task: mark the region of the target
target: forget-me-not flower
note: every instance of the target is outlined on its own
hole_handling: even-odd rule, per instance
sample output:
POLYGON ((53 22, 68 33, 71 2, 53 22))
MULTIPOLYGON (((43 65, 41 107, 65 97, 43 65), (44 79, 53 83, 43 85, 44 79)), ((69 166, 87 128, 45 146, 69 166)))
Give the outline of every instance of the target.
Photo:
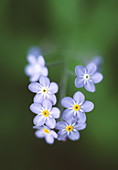
POLYGON ((45 138, 46 142, 49 144, 53 144, 54 143, 54 139, 58 138, 57 137, 57 133, 53 130, 50 129, 46 126, 42 126, 40 127, 34 126, 34 129, 38 129, 35 133, 36 137, 41 138, 45 138))
POLYGON ((45 65, 45 61, 43 57, 44 56, 39 55, 38 57, 34 55, 30 54, 31 55, 28 55, 27 59, 29 63, 25 68, 25 73, 30 77, 30 81, 33 82, 38 81, 38 80, 41 75, 46 76, 48 75, 48 70, 46 66, 45 65))
POLYGON ((38 115, 36 116, 35 117, 33 121, 36 126, 41 126, 45 124, 50 128, 54 128, 56 124, 55 118, 59 118, 60 114, 60 110, 56 107, 52 107, 52 103, 48 100, 44 100, 42 104, 37 103, 33 103, 30 107, 30 110, 36 114, 38 115))
POLYGON ((44 76, 40 76, 39 80, 39 84, 38 82, 30 83, 29 86, 28 85, 30 91, 34 93, 37 93, 34 98, 34 103, 42 103, 44 99, 47 99, 51 101, 54 106, 56 103, 56 96, 54 94, 58 92, 58 86, 55 82, 51 82, 51 84, 49 78, 44 76))
POLYGON ((80 137, 80 132, 79 134, 78 130, 82 130, 86 128, 86 123, 77 123, 76 119, 69 119, 66 121, 61 121, 57 123, 55 128, 59 130, 58 133, 58 140, 62 140, 64 141, 67 137, 72 140, 75 141, 73 140, 78 140, 80 137))
POLYGON ((63 113, 63 118, 64 120, 71 119, 73 117, 74 117, 81 120, 82 122, 85 121, 86 121, 86 116, 84 112, 89 112, 94 108, 94 104, 93 103, 89 101, 85 101, 85 96, 79 91, 75 93, 73 97, 74 98, 68 97, 64 97, 61 102, 62 106, 66 108, 63 113))
POLYGON ((75 71, 75 72, 77 76, 77 78, 75 80, 75 86, 78 88, 80 88, 84 86, 85 89, 90 92, 95 92, 95 85, 93 84, 96 84, 102 81, 103 77, 103 75, 101 73, 97 72, 97 66, 93 63, 89 63, 86 67, 86 68, 80 65, 76 66, 75 71))

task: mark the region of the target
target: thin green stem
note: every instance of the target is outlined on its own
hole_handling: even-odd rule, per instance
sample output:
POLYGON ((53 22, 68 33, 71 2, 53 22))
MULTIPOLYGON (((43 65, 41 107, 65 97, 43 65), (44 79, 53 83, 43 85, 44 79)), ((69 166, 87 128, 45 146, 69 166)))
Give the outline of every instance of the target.
POLYGON ((72 72, 67 70, 66 72, 67 74, 75 77, 76 76, 75 73, 72 72))
POLYGON ((61 61, 56 61, 58 62, 50 62, 46 64, 48 67, 51 67, 60 65, 65 64, 61 61))
MULTIPOLYGON (((64 109, 62 105, 61 106, 61 101, 64 96, 65 98, 67 86, 68 77, 66 72, 66 68, 64 68, 63 73, 61 77, 60 84, 60 88, 61 86, 60 91, 59 102, 58 106, 60 109, 61 113, 62 113, 64 109)), ((61 118, 61 117, 60 116, 60 118, 61 118)))

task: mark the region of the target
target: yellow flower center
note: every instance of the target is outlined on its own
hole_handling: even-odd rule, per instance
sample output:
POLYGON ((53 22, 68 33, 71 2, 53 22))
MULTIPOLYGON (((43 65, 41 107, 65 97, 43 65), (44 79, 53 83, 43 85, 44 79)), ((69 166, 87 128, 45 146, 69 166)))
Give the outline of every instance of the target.
POLYGON ((81 105, 75 104, 73 107, 74 112, 75 111, 79 111, 81 107, 79 106, 81 105))
POLYGON ((45 133, 49 133, 51 132, 47 129, 45 128, 43 129, 45 133))
POLYGON ((48 110, 43 110, 42 114, 43 116, 48 117, 50 114, 48 110))
POLYGON ((42 91, 43 93, 47 93, 49 91, 45 88, 43 88, 42 91))
POLYGON ((66 131, 71 131, 75 128, 73 126, 69 125, 67 126, 66 127, 66 131))

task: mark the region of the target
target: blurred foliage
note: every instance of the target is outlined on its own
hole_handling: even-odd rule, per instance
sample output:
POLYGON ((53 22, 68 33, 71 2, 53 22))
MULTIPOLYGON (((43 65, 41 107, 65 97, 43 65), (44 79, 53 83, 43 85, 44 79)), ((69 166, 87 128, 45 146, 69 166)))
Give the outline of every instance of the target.
POLYGON ((118 57, 117 45, 118 43, 118 1, 114 0, 110 1, 94 0, 63 0, 58 1, 52 0, 22 0, 18 1, 14 0, 0 0, 0 54, 1 90, 1 112, 0 116, 1 152, 1 170, 13 169, 22 170, 32 170, 75 169, 101 169, 105 170, 118 168, 117 160, 118 154, 118 137, 117 133, 118 125, 117 103, 118 99, 118 79, 117 81, 118 73, 117 69, 118 57), (60 61, 64 64, 49 67, 49 76, 51 80, 60 83, 61 78, 66 77, 67 83, 67 88, 64 95, 72 96, 77 89, 74 86, 74 76, 67 75, 66 71, 74 72, 75 65, 84 64, 86 60, 98 55, 103 56, 104 60, 102 72, 104 75, 104 80, 101 84, 97 85, 97 91, 93 94, 86 92, 82 87, 81 91, 86 95, 86 100, 92 100, 95 104, 95 108, 93 112, 87 114, 87 129, 81 132, 81 139, 76 142, 67 141, 66 143, 56 142, 54 146, 48 146, 43 140, 39 140, 34 137, 32 126, 32 120, 34 116, 29 110, 29 106, 32 102, 33 95, 27 90, 28 79, 24 74, 24 67, 27 63, 26 58, 27 50, 34 45, 39 46, 42 50, 47 63, 56 62, 60 61))

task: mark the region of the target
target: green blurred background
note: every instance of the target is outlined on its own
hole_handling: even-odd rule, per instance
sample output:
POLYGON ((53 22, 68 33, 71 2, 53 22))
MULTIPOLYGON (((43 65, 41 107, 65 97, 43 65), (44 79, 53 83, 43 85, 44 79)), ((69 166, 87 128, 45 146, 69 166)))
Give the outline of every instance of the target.
POLYGON ((22 0, 18 1, 14 0, 0 0, 0 72, 1 78, 0 83, 1 95, 0 130, 0 170, 56 170, 66 170, 79 169, 84 170, 89 169, 93 170, 100 169, 106 170, 110 169, 114 170, 118 169, 118 79, 118 46, 118 0, 95 0, 40 0, 22 0), (58 142, 57 140, 53 146, 48 145, 42 140, 37 139, 34 135, 34 131, 32 128, 32 120, 34 116, 29 109, 31 103, 34 95, 28 91, 27 87, 29 83, 29 79, 24 73, 24 68, 27 63, 26 59, 27 51, 31 46, 37 46, 41 48, 47 63, 60 61, 65 63, 62 65, 57 65, 49 68, 49 76, 51 80, 60 83, 62 76, 66 76, 67 80, 67 84, 66 95, 71 95, 78 90, 74 87, 74 77, 68 76, 65 75, 65 68, 69 71, 74 72, 74 67, 79 64, 84 64, 84 61, 98 55, 103 56, 104 60, 102 67, 102 72, 104 76, 104 81, 97 86, 97 91, 93 94, 86 92, 82 87, 81 91, 85 93, 87 100, 92 100, 95 104, 95 110, 87 114, 87 128, 83 131, 81 131, 81 137, 79 141, 73 142, 69 141, 65 142, 58 142))

